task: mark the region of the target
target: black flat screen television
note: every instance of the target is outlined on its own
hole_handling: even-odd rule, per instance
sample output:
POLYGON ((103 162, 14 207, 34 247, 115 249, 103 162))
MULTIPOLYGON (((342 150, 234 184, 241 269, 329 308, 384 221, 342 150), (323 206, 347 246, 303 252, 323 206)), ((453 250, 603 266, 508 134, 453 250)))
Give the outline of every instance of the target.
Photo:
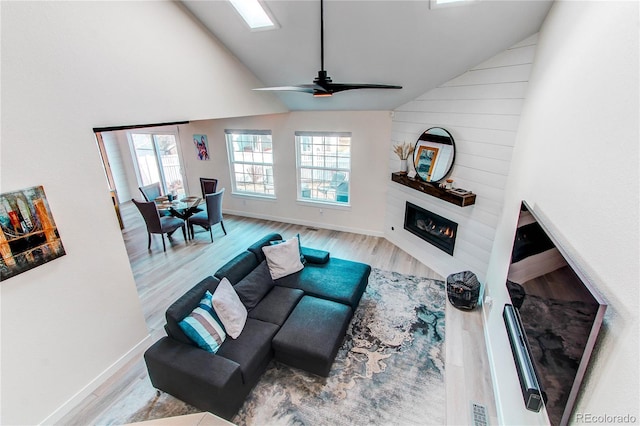
POLYGON ((544 224, 523 201, 521 207, 506 284, 513 306, 517 309, 545 404, 547 414, 552 425, 565 425, 569 423, 570 417, 602 323, 606 307, 603 299, 598 293, 544 224))

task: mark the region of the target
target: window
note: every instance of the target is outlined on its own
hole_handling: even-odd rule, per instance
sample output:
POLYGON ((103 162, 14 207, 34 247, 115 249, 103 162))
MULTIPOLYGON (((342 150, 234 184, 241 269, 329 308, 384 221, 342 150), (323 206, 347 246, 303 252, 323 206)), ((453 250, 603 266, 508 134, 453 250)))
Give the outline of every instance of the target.
POLYGON ((478 1, 476 0, 430 0, 430 8, 432 9, 444 7, 464 5, 467 5, 473 2, 478 1))
POLYGON ((178 151, 176 134, 168 132, 128 132, 129 138, 140 186, 160 182, 164 194, 173 193, 180 197, 185 196, 184 179, 178 151))
POLYGON ((235 9, 240 15, 248 26, 253 30, 266 29, 272 29, 277 28, 275 21, 270 15, 263 4, 257 0, 230 0, 230 2, 235 9))
POLYGON ((253 130, 230 130, 225 130, 231 175, 234 193, 240 194, 271 197, 275 199, 275 192, 273 172, 273 159, 271 131, 253 130))
POLYGON ((350 193, 350 184, 351 133, 300 132, 296 132, 296 142, 298 177, 298 200, 321 202, 342 205, 349 205, 350 193))

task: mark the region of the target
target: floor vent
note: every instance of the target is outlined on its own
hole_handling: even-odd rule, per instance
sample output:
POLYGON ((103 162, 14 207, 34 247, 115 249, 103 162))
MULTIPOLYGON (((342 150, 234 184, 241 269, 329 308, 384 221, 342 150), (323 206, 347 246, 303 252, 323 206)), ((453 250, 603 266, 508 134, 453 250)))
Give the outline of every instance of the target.
POLYGON ((471 404, 471 417, 473 426, 487 426, 489 425, 487 409, 486 406, 473 402, 471 404))
POLYGON ((307 226, 306 230, 316 232, 318 231, 318 228, 308 227, 307 226))

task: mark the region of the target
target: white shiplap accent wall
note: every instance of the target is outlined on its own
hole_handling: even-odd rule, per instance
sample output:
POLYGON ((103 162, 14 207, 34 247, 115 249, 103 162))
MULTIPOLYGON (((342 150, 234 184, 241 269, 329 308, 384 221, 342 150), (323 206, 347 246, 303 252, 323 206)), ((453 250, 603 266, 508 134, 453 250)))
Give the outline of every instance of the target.
POLYGON ((122 147, 120 145, 115 132, 103 132, 102 136, 109 163, 116 188, 119 203, 125 202, 138 195, 139 194, 132 194, 128 187, 127 176, 127 168, 121 151, 122 147))
POLYGON ((399 161, 391 149, 392 144, 404 141, 414 143, 422 132, 431 127, 443 127, 452 134, 456 145, 456 158, 450 177, 454 179, 454 186, 472 190, 477 196, 475 205, 462 208, 388 180, 387 211, 385 226, 385 237, 445 277, 451 273, 470 269, 484 280, 497 224, 503 205, 504 193, 519 121, 537 41, 535 34, 465 73, 428 92, 394 111, 390 149, 389 173, 399 170, 399 161), (403 229, 406 200, 459 223, 454 255, 450 256, 403 229))

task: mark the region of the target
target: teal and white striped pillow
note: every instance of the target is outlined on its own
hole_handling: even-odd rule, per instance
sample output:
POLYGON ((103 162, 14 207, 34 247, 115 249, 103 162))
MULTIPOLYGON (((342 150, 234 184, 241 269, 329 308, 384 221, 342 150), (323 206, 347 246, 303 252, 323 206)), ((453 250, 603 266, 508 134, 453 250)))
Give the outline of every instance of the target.
POLYGON ((199 304, 189 315, 179 322, 179 326, 183 331, 196 345, 205 350, 212 353, 216 353, 226 338, 226 333, 220 320, 214 310, 212 304, 212 294, 207 290, 199 304))

